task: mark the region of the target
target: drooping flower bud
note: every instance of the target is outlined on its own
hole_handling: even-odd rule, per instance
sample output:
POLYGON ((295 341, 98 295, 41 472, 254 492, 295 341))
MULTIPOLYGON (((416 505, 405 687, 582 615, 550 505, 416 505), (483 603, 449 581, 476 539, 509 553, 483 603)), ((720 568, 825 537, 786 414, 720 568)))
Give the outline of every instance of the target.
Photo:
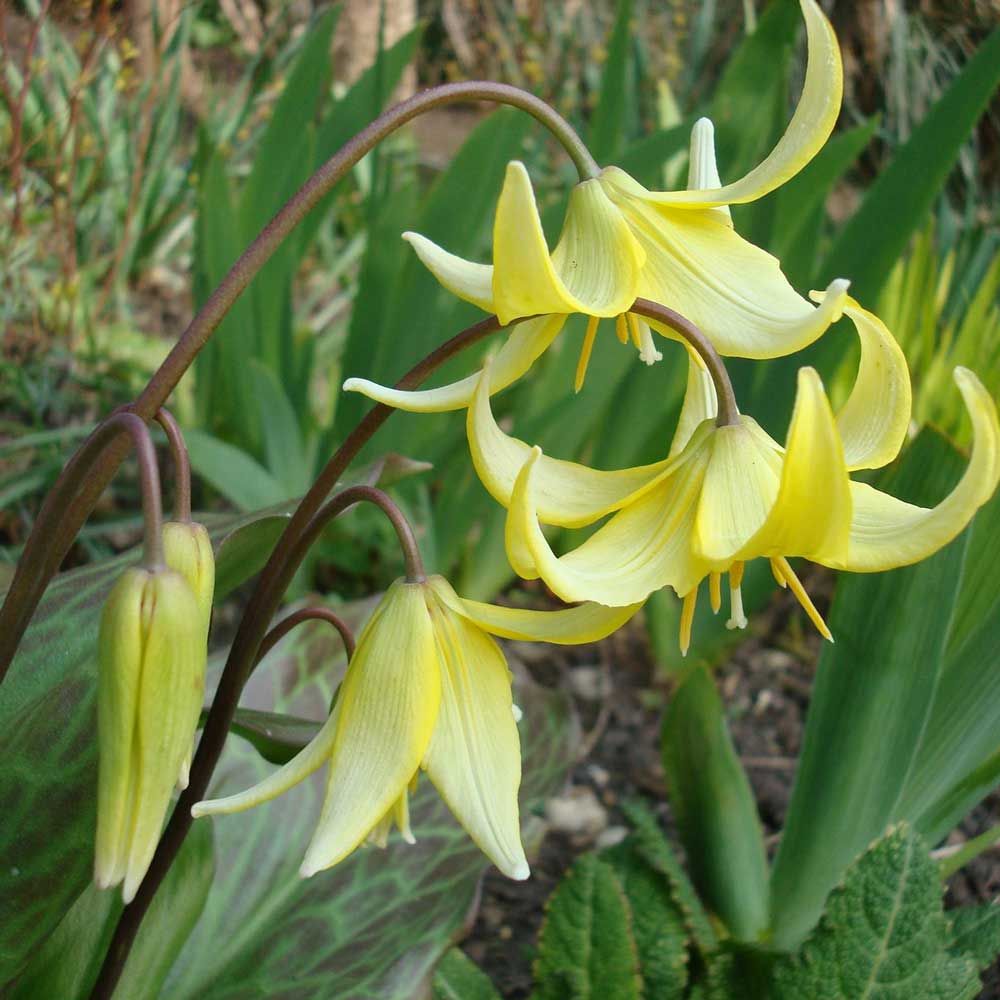
MULTIPOLYGON (((181 575, 187 582, 197 602, 202 630, 201 643, 204 652, 198 700, 191 705, 192 717, 188 722, 194 734, 202 706, 202 695, 204 687, 204 666, 207 661, 207 645, 213 605, 215 577, 215 565, 212 544, 207 530, 204 525, 194 522, 171 521, 164 524, 162 534, 165 560, 168 567, 181 575)), ((187 788, 191 759, 191 747, 182 761, 178 777, 178 788, 187 788)))
POLYGON ((94 879, 99 887, 108 888, 123 883, 123 900, 132 901, 152 859, 182 762, 189 756, 203 691, 206 654, 201 610, 183 575, 170 569, 152 570, 134 568, 126 571, 112 590, 101 614, 98 644, 98 715, 99 751, 98 808, 94 879))
POLYGON ((163 526, 163 542, 165 559, 169 568, 179 573, 185 578, 195 597, 202 617, 206 639, 208 634, 213 602, 215 578, 215 566, 213 549, 208 532, 204 525, 194 522, 168 521, 163 526))

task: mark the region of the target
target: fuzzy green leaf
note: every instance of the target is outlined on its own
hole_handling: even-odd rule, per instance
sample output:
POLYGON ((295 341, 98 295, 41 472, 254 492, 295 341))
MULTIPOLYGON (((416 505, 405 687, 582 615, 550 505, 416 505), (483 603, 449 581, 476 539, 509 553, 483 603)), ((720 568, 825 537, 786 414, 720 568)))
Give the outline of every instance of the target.
POLYGON ((683 997, 688 977, 687 933, 683 914, 671 896, 668 882, 642 858, 635 848, 634 837, 600 853, 600 859, 613 867, 623 887, 631 915, 631 924, 639 958, 644 1000, 679 1000, 683 997))
POLYGON ((459 948, 453 948, 445 954, 438 966, 433 979, 433 1000, 501 1000, 488 977, 459 948))
POLYGON ((641 984, 637 948, 633 938, 629 908, 622 885, 614 869, 591 853, 578 859, 547 902, 545 921, 540 932, 538 954, 535 965, 536 989, 535 1000, 566 1000, 568 986, 582 1000, 600 1000, 611 997, 621 1000, 641 1000, 641 984))
POLYGON ((971 958, 979 970, 983 970, 994 962, 1000 952, 1000 905, 995 901, 987 904, 964 907, 949 912, 947 916, 951 918, 951 927, 952 939, 948 949, 952 955, 971 958))
POLYGON ((805 997, 823 1000, 965 1000, 976 997, 980 986, 973 960, 948 953, 948 927, 941 904, 941 888, 937 869, 922 841, 905 826, 899 826, 873 845, 849 868, 843 884, 830 895, 823 918, 798 955, 781 959, 775 968, 775 1000, 800 1000, 805 997))
POLYGON ((686 873, 680 864, 655 818, 641 802, 634 800, 623 804, 623 811, 635 830, 634 836, 637 851, 650 866, 666 878, 670 888, 672 899, 683 915, 685 926, 694 945, 703 956, 716 951, 718 940, 707 915, 686 873))

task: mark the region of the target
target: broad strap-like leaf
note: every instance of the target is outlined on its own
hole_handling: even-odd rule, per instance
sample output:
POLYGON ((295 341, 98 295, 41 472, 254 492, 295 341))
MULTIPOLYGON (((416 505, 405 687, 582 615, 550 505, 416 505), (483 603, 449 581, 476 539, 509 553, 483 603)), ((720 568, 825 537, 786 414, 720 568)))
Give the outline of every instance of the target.
POLYGON ((737 940, 752 941, 762 937, 768 925, 768 867, 761 826, 750 785, 729 734, 724 707, 709 671, 696 666, 675 690, 663 719, 662 748, 670 799, 693 879, 701 897, 737 940))
POLYGON ((843 884, 830 895, 821 922, 798 954, 779 961, 775 968, 774 1000, 900 1000, 973 1000, 980 986, 973 960, 949 953, 948 925, 943 912, 938 871, 923 842, 905 826, 899 826, 871 846, 849 869, 843 884))
POLYGON ((568 993, 584 1000, 600 1000, 611 997, 621 1000, 640 1000, 642 994, 638 952, 632 934, 630 913, 623 887, 614 869, 592 853, 580 857, 560 883, 547 903, 545 920, 540 932, 535 968, 536 987, 533 1000, 566 1000, 568 993))

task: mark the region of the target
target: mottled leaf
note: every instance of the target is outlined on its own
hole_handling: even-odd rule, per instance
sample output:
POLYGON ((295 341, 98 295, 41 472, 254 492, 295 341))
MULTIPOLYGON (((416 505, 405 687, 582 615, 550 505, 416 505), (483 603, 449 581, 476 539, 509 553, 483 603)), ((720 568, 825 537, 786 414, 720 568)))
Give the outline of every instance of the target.
MULTIPOLYGON (((192 831, 159 889, 142 924, 115 993, 123 998, 149 998, 156 997, 171 965, 200 914, 212 882, 214 861, 211 822, 192 831)), ((99 891, 92 883, 87 886, 43 945, 35 951, 26 968, 2 994, 10 1000, 82 1000, 89 995, 123 906, 119 890, 99 891)))

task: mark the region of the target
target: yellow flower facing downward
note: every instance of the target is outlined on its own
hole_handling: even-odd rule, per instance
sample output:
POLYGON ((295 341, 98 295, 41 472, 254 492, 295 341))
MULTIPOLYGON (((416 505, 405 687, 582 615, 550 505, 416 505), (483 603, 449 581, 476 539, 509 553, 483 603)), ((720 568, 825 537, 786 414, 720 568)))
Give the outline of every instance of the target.
POLYGON ((427 774, 472 839, 499 869, 516 880, 528 877, 528 867, 521 844, 517 795, 521 776, 520 746, 512 700, 510 674, 501 650, 490 635, 570 644, 596 640, 616 630, 639 606, 608 608, 590 604, 551 613, 504 608, 461 599, 442 577, 432 577, 423 583, 394 582, 361 634, 330 717, 310 744, 286 765, 253 788, 227 798, 197 803, 193 816, 233 813, 273 799, 327 763, 329 770, 320 818, 300 870, 304 877, 335 865, 367 839, 383 846, 392 823, 412 842, 407 797, 421 769, 427 774))
MULTIPOLYGON (((485 265, 458 258, 417 233, 405 233, 421 260, 447 289, 509 323, 521 317, 537 317, 518 324, 495 358, 489 390, 495 393, 522 375, 558 335, 568 315, 580 312, 590 317, 576 373, 576 387, 581 387, 600 320, 609 319, 621 341, 633 344, 647 365, 661 358, 652 333, 674 338, 672 331, 628 311, 637 297, 667 304, 703 330, 720 354, 760 359, 788 355, 815 341, 840 315, 848 282, 834 280, 822 305, 814 307, 791 287, 773 256, 738 236, 727 206, 752 201, 773 191, 803 168, 826 142, 838 117, 842 93, 842 70, 836 36, 815 0, 800 0, 807 30, 808 62, 802 97, 784 135, 764 162, 732 184, 720 185, 711 122, 704 118, 693 128, 687 191, 651 192, 615 166, 573 188, 560 240, 549 252, 530 180, 522 163, 510 163, 497 207, 493 235, 493 265, 485 265)), ((402 393, 362 379, 350 378, 344 388, 403 409, 428 412, 465 407, 476 389, 476 375, 438 389, 402 393)))
POLYGON ((800 556, 833 568, 862 572, 883 570, 922 560, 954 538, 995 490, 1000 472, 1000 435, 995 404, 976 377, 964 368, 954 373, 973 424, 975 443, 966 473, 948 498, 932 510, 916 507, 849 478, 851 470, 878 468, 893 459, 905 439, 911 400, 905 360, 894 339, 876 317, 851 301, 846 308, 862 339, 861 364, 851 397, 835 417, 815 370, 800 370, 797 397, 785 448, 780 447, 747 415, 731 426, 716 427, 713 388, 694 363, 676 440, 667 459, 654 465, 607 473, 546 457, 526 443, 503 433, 493 419, 484 383, 469 413, 469 437, 474 461, 483 483, 508 510, 506 545, 512 565, 523 578, 541 577, 562 600, 591 600, 612 605, 641 601, 653 591, 670 585, 684 601, 681 646, 687 646, 699 585, 708 578, 713 606, 718 610, 723 572, 731 575, 731 627, 746 625, 739 590, 745 561, 759 557, 769 558, 779 583, 790 586, 824 636, 830 634, 786 560, 800 556), (614 515, 575 550, 556 557, 539 524, 589 525, 608 514, 614 515))
POLYGON ((95 881, 101 889, 123 884, 123 900, 132 901, 152 859, 175 784, 185 780, 204 684, 206 650, 197 601, 182 575, 172 570, 129 569, 110 592, 101 616, 98 643, 98 713, 99 757, 95 881))

